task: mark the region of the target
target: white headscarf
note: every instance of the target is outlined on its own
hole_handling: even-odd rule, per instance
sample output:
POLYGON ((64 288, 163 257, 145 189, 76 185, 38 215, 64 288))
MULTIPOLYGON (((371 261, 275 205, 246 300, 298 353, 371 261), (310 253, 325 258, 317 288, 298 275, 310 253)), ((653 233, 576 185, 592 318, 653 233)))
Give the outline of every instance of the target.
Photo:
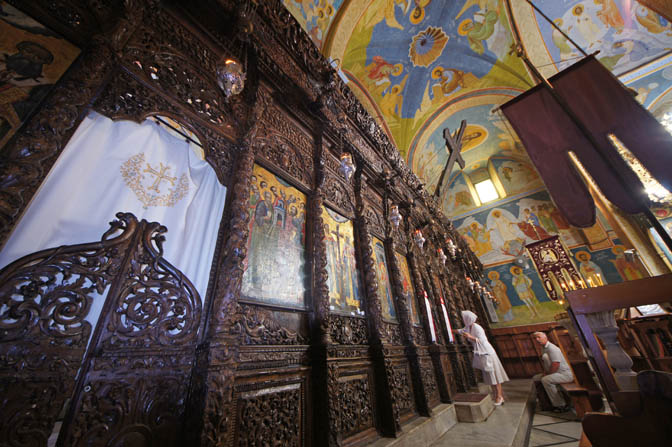
POLYGON ((466 310, 467 311, 462 311, 461 314, 465 327, 465 328, 469 328, 471 325, 475 323, 477 319, 477 315, 470 311, 466 310))

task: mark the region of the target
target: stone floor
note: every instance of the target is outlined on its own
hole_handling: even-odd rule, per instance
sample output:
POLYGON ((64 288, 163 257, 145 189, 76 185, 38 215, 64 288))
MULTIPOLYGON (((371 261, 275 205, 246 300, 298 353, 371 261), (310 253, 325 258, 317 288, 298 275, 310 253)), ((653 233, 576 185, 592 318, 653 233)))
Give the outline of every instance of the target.
POLYGON ((486 421, 478 423, 458 423, 430 446, 434 447, 452 447, 456 446, 467 447, 526 447, 527 436, 531 418, 531 401, 534 397, 532 381, 527 379, 512 380, 503 384, 503 390, 505 398, 505 404, 497 407, 486 421))
POLYGON ((529 440, 528 447, 544 447, 548 446, 559 447, 578 447, 582 429, 581 422, 577 420, 575 413, 571 412, 558 414, 539 411, 534 415, 533 424, 529 440))

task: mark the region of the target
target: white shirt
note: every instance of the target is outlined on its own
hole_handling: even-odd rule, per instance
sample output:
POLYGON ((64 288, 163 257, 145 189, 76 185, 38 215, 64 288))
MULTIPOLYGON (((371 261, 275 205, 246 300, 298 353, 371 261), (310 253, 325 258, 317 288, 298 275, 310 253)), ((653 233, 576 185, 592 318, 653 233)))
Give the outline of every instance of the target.
POLYGON ((571 368, 567 362, 561 350, 557 346, 550 342, 547 342, 544 346, 544 353, 548 355, 552 365, 553 362, 558 362, 559 364, 558 370, 555 372, 563 374, 572 374, 571 368))

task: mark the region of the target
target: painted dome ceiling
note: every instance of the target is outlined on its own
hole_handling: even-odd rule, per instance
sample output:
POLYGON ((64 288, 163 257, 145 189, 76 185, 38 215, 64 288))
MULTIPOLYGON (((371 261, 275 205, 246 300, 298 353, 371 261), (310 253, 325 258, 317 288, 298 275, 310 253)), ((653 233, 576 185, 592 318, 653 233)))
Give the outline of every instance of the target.
MULTIPOLYGON (((442 189, 442 205, 447 215, 456 216, 479 206, 470 195, 460 193, 470 181, 494 169, 502 180, 498 186, 509 196, 539 187, 541 183, 524 150, 497 107, 536 84, 533 77, 512 49, 518 36, 531 61, 547 77, 570 65, 581 57, 581 53, 524 0, 283 0, 286 7, 300 23, 325 56, 333 60, 351 89, 396 145, 411 168, 433 191, 448 156, 442 134, 445 127, 454 131, 464 119, 468 124, 463 142, 463 156, 467 165, 463 173, 455 170, 442 189)), ((657 116, 672 108, 672 24, 635 0, 534 0, 535 5, 588 53, 599 51, 597 58, 639 94, 638 98, 657 116)))

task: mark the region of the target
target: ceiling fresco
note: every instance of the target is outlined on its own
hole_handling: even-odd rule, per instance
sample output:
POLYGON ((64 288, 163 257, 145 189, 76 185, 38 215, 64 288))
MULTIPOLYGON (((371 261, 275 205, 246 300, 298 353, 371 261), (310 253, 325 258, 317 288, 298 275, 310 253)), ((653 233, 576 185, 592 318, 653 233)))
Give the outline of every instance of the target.
MULTIPOLYGON (((597 58, 616 75, 620 75, 660 56, 672 49, 672 25, 654 12, 634 0, 538 0, 533 2, 588 54, 599 51, 597 58)), ((574 47, 538 13, 534 11, 524 2, 515 0, 511 2, 515 20, 520 30, 523 43, 534 65, 540 68, 545 75, 550 75, 565 68, 583 55, 574 47)))
MULTIPOLYGON (((282 0, 326 56, 333 60, 355 94, 380 124, 413 170, 432 193, 448 156, 442 134, 444 127, 454 131, 463 119, 468 122, 462 154, 467 165, 462 173, 454 172, 446 178, 440 199, 444 211, 451 217, 463 216, 482 205, 467 196, 470 179, 484 170, 494 176, 507 197, 543 187, 519 141, 497 107, 533 86, 535 82, 523 63, 512 51, 517 29, 522 44, 534 65, 547 77, 579 60, 582 54, 524 0, 282 0)), ((638 99, 658 117, 672 108, 672 24, 634 0, 534 0, 535 4, 588 53, 599 51, 597 58, 638 94, 638 99)))

